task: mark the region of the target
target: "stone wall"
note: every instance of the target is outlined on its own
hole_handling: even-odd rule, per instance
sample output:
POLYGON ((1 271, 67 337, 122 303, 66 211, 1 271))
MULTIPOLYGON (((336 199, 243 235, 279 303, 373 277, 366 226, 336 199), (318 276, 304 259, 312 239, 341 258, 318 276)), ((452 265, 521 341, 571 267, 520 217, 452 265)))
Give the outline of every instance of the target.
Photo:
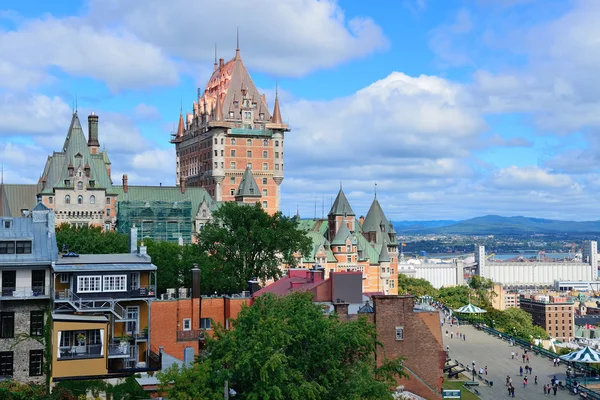
MULTIPOLYGON (((15 319, 14 338, 4 339, 0 339, 0 351, 13 351, 13 380, 23 383, 36 383, 41 384, 45 382, 45 376, 29 376, 29 350, 44 350, 43 337, 31 338, 28 337, 30 330, 30 311, 34 311, 45 310, 49 305, 49 300, 10 300, 8 301, 2 301, 0 307, 2 311, 15 311, 15 319)), ((44 361, 50 355, 44 354, 44 361)), ((49 318, 48 312, 46 312, 45 319, 49 318)))

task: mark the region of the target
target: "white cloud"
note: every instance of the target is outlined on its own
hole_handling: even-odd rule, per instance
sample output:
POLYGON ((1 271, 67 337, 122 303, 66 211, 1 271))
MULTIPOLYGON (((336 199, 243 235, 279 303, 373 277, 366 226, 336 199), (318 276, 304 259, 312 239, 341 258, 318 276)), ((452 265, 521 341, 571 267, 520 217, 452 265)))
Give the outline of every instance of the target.
POLYGON ((572 178, 565 174, 552 173, 549 169, 543 169, 535 166, 523 167, 513 166, 495 171, 491 178, 491 183, 500 188, 509 189, 527 189, 531 190, 553 188, 573 188, 577 185, 572 178))
POLYGON ((134 169, 149 171, 168 171, 175 172, 175 151, 172 149, 152 149, 134 155, 131 164, 134 169))
POLYGON ((0 93, 0 136, 17 136, 25 134, 44 135, 55 133, 59 129, 66 134, 70 118, 71 110, 69 106, 59 97, 51 97, 39 94, 27 95, 20 95, 8 93, 0 93))
POLYGON ((144 3, 100 0, 92 0, 90 6, 90 22, 98 26, 116 25, 145 41, 164 49, 174 56, 188 62, 212 61, 214 54, 214 43, 218 44, 220 57, 231 58, 235 49, 236 33, 233 27, 239 26, 243 58, 252 68, 282 76, 302 76, 316 69, 327 68, 355 58, 359 58, 386 48, 388 43, 380 27, 369 17, 358 17, 347 19, 342 8, 333 0, 255 0, 251 2, 232 0, 213 1, 209 0, 177 0, 166 2, 159 0, 149 0, 144 3))
POLYGON ((431 36, 429 44, 434 53, 438 56, 441 66, 461 66, 471 63, 471 60, 466 49, 460 47, 456 39, 471 32, 473 25, 469 11, 465 9, 460 9, 456 14, 454 20, 450 23, 442 25, 431 31, 430 36, 431 36))

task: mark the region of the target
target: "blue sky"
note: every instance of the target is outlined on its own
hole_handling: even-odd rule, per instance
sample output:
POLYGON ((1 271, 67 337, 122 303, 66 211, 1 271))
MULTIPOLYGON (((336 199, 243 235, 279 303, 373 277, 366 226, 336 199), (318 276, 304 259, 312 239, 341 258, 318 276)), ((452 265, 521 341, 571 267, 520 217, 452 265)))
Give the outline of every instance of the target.
POLYGON ((286 138, 285 179, 282 185, 282 212, 311 217, 328 209, 341 181, 357 215, 366 213, 377 181, 378 197, 390 220, 460 219, 488 214, 517 215, 580 220, 598 219, 600 138, 600 84, 596 76, 600 66, 599 18, 600 2, 589 0, 376 0, 368 3, 351 0, 254 0, 250 2, 189 0, 29 2, 7 0, 0 7, 0 156, 6 183, 36 183, 47 155, 63 144, 75 96, 82 116, 92 111, 100 116, 100 141, 112 157, 114 182, 127 172, 131 184, 173 184, 175 180, 174 147, 167 142, 177 121, 181 100, 186 111, 211 73, 215 42, 219 56, 228 59, 234 56, 236 29, 239 25, 242 56, 256 83, 272 105, 276 81, 279 85, 283 117, 293 129, 286 138))

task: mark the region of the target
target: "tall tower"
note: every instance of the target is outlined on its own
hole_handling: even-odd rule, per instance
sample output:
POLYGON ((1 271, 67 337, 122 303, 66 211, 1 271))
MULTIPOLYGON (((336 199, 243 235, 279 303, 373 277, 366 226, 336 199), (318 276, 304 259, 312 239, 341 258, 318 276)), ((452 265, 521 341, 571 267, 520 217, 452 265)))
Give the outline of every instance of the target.
POLYGON ((260 193, 257 199, 266 211, 272 214, 280 209, 280 186, 284 178, 284 145, 285 133, 290 130, 287 124, 283 124, 277 92, 272 114, 267 105, 265 95, 259 93, 242 60, 239 45, 233 58, 227 62, 222 58, 217 61, 216 54, 214 70, 203 93, 193 104, 193 113, 181 114, 178 129, 171 141, 176 147, 177 163, 176 170, 178 183, 183 178, 188 186, 203 186, 216 201, 235 201, 238 190, 246 169, 250 169, 260 193))

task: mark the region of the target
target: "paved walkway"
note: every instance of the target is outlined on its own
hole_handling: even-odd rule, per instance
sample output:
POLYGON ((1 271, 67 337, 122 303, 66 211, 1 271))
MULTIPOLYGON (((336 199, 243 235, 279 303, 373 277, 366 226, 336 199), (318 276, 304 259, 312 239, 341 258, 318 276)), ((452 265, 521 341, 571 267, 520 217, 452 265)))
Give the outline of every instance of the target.
MULTIPOLYGON (((470 326, 463 326, 450 328, 450 324, 446 323, 442 329, 444 340, 444 347, 450 345, 449 354, 452 361, 457 360, 466 366, 475 361, 475 368, 478 372, 480 367, 488 366, 488 374, 487 379, 493 381, 492 388, 480 381, 480 386, 477 388, 482 399, 491 400, 508 398, 508 393, 505 385, 507 374, 512 378, 512 383, 515 388, 515 398, 522 399, 544 399, 543 384, 548 384, 554 375, 564 383, 566 367, 563 363, 560 367, 553 367, 552 360, 536 355, 529 351, 529 364, 533 370, 532 375, 527 375, 529 381, 527 388, 523 388, 523 377, 519 376, 519 367, 524 365, 521 358, 523 348, 516 346, 511 347, 507 342, 494 337, 482 331, 478 331, 470 326), (466 341, 457 339, 456 334, 457 330, 466 335, 466 341), (454 338, 445 338, 445 331, 454 332, 454 338), (518 353, 518 358, 511 359, 511 351, 518 353), (534 385, 534 378, 537 374, 539 385, 534 385)), ((565 390, 559 389, 556 396, 551 394, 548 398, 557 399, 577 399, 565 390)), ((446 373, 444 379, 448 379, 446 373)))

